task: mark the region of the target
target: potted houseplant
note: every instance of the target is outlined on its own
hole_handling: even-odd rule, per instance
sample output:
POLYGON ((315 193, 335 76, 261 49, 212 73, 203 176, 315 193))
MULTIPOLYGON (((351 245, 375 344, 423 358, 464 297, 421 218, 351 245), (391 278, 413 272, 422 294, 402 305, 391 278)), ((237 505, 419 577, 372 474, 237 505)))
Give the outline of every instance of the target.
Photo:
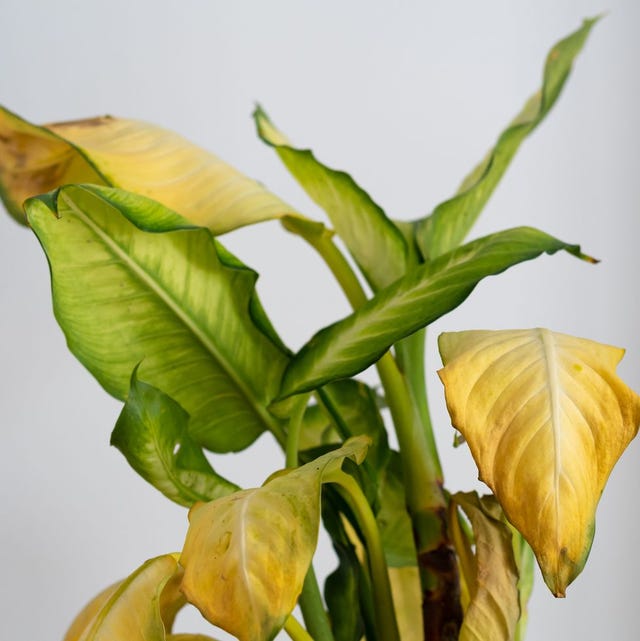
POLYGON ((114 628, 127 638, 142 618, 141 639, 161 639, 170 634, 174 614, 188 599, 211 621, 242 639, 269 639, 283 627, 295 639, 386 639, 522 638, 533 566, 530 542, 550 591, 559 597, 584 566, 592 539, 595 508, 611 468, 638 429, 638 398, 614 373, 622 351, 548 330, 447 333, 440 338, 444 381, 451 418, 496 497, 446 491, 425 395, 424 328, 463 302, 480 280, 545 253, 563 252, 594 263, 580 248, 532 228, 515 228, 466 242, 470 230, 522 141, 551 110, 594 22, 590 21, 551 48, 542 85, 454 196, 414 223, 392 221, 350 176, 321 164, 311 152, 293 146, 258 107, 254 115, 258 133, 328 216, 333 229, 302 214, 216 158, 162 129, 109 117, 39 127, 6 110, 2 110, 2 194, 9 213, 34 228, 52 270, 55 311, 72 351, 110 393, 125 402, 111 439, 141 476, 178 504, 191 507, 189 532, 181 554, 157 556, 91 602, 71 627, 67 640, 95 638, 114 628), (321 331, 295 354, 275 331, 255 292, 255 273, 227 250, 217 236, 267 219, 279 219, 287 230, 307 242, 324 260, 353 307, 353 313, 321 331), (287 471, 270 477, 261 488, 244 491, 216 472, 204 453, 243 450, 265 431, 284 449, 287 471), (327 581, 326 607, 310 568, 318 531, 321 504, 323 518, 341 564, 327 581), (378 368, 380 389, 351 378, 373 363, 378 368), (391 449, 382 415, 389 413, 399 450, 391 449), (355 260, 360 277, 333 240, 336 233, 355 260), (306 628, 290 613, 299 601, 306 628))

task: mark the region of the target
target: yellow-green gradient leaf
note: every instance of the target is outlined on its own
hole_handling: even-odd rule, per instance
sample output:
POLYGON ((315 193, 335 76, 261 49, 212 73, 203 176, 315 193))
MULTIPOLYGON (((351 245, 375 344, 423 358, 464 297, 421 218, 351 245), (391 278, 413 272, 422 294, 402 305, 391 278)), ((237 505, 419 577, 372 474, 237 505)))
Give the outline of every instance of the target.
POLYGON ((0 193, 10 213, 19 221, 26 222, 21 207, 25 199, 70 183, 90 183, 119 187, 151 198, 178 212, 194 224, 207 227, 218 234, 246 225, 295 213, 293 209, 260 185, 214 155, 191 143, 174 132, 143 122, 108 116, 37 126, 0 107, 0 193))
POLYGON ((184 604, 184 598, 176 589, 176 575, 179 579, 180 573, 176 555, 164 555, 147 561, 126 579, 102 592, 87 605, 75 619, 65 637, 64 641, 165 641, 165 629, 169 629, 178 607, 184 604), (168 591, 166 597, 163 593, 166 587, 168 591))
POLYGON ((509 528, 501 519, 501 509, 493 497, 487 496, 479 498, 475 493, 459 493, 452 496, 452 501, 462 509, 469 520, 474 533, 475 547, 473 556, 474 582, 470 589, 470 601, 466 609, 458 641, 511 641, 515 633, 517 623, 520 616, 517 570, 512 549, 512 537, 509 528))
POLYGON ((320 519, 320 490, 324 474, 340 466, 346 457, 361 463, 370 441, 367 437, 355 437, 341 447, 299 468, 275 475, 260 488, 247 490, 207 503, 197 503, 189 513, 190 524, 180 561, 185 569, 182 589, 190 602, 196 605, 206 619, 243 641, 266 641, 273 638, 295 606, 316 546, 320 519))
POLYGON ((640 399, 615 373, 623 354, 621 349, 543 329, 526 330, 474 331, 442 334, 439 339, 439 346, 445 368, 439 371, 453 425, 466 439, 480 472, 480 477, 495 493, 507 517, 531 545, 548 586, 556 596, 564 596, 566 587, 583 570, 593 538, 596 506, 613 466, 637 431, 640 418, 640 399))

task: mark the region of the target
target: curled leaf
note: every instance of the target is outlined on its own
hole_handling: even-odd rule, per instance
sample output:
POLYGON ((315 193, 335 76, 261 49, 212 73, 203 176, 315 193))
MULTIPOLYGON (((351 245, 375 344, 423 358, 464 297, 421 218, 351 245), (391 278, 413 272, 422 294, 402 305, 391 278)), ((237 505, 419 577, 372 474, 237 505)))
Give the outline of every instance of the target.
POLYGON ((180 213, 194 224, 207 227, 219 234, 246 225, 295 213, 293 209, 263 187, 217 157, 170 131, 144 122, 108 116, 37 126, 0 107, 0 193, 10 213, 20 222, 26 222, 21 207, 27 198, 52 190, 65 184, 82 182, 118 187, 149 197, 180 213))
POLYGON ((123 581, 105 590, 92 600, 78 615, 65 636, 64 641, 165 641, 165 630, 170 628, 176 612, 184 603, 184 597, 175 589, 180 573, 176 555, 165 555, 149 560, 123 581))
POLYGON ((320 513, 320 490, 324 475, 340 467, 346 457, 360 463, 364 457, 369 441, 368 437, 355 437, 343 446, 299 468, 274 475, 260 488, 247 490, 207 503, 194 505, 189 514, 190 524, 180 561, 185 569, 182 589, 189 601, 198 607, 207 620, 234 635, 241 641, 265 641, 273 638, 293 609, 299 595, 317 543, 320 513))
POLYGON ((507 525, 501 520, 501 511, 494 498, 489 496, 479 497, 474 493, 459 493, 451 497, 452 502, 463 510, 470 522, 473 530, 475 546, 472 562, 474 573, 472 585, 469 586, 470 599, 465 611, 459 637, 460 641, 512 641, 520 614, 518 587, 518 574, 513 554, 511 533, 507 525))
POLYGON ((582 570, 590 549, 594 532, 596 506, 614 464, 637 432, 640 419, 640 398, 614 373, 623 353, 621 349, 543 329, 528 330, 474 331, 442 334, 438 341, 445 368, 439 371, 453 425, 465 436, 480 472, 480 478, 493 490, 507 517, 531 545, 548 586, 556 596, 564 596, 566 587, 582 570))

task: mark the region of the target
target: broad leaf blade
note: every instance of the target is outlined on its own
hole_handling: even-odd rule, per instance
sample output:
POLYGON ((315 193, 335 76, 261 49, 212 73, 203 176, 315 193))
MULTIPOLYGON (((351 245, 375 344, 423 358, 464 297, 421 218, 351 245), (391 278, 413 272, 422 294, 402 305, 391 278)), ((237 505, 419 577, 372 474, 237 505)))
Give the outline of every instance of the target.
POLYGON ((172 500, 181 505, 189 507, 198 501, 209 501, 238 491, 239 487, 215 473, 201 449, 191 437, 188 430, 189 416, 181 406, 168 396, 156 388, 138 380, 134 370, 127 399, 111 436, 111 443, 121 451, 131 466, 146 480, 172 500))
POLYGON ((402 233, 363 189, 357 185, 353 178, 344 172, 331 169, 319 162, 310 150, 297 149, 289 144, 286 139, 275 127, 261 108, 257 108, 254 115, 259 134, 262 140, 274 148, 288 169, 308 194, 328 215, 337 233, 343 240, 368 281, 374 289, 384 287, 404 275, 407 261, 407 246, 402 233))
POLYGON ((500 136, 495 146, 486 157, 466 178, 455 196, 437 206, 430 216, 416 222, 416 240, 425 259, 433 259, 457 247, 466 237, 504 173, 523 140, 538 126, 554 105, 570 72, 574 60, 582 48, 597 19, 585 20, 581 28, 556 44, 549 52, 545 67, 542 87, 526 104, 521 112, 500 136))
POLYGON ((582 570, 590 550, 594 529, 596 506, 614 464, 637 432, 640 419, 640 398, 616 376, 615 370, 624 350, 545 330, 477 331, 442 334, 439 345, 445 367, 439 373, 445 387, 446 398, 453 425, 465 436, 484 482, 492 489, 510 521, 523 535, 533 548, 547 584, 555 596, 564 596, 566 587, 582 570))
POLYGON ((501 511, 492 496, 479 498, 475 493, 458 493, 451 498, 464 512, 469 519, 474 533, 476 581, 469 605, 464 615, 459 637, 460 641, 512 641, 520 614, 517 585, 518 574, 513 555, 511 533, 508 527, 500 518, 501 511))
POLYGON ((196 606, 209 621, 244 641, 266 641, 273 638, 293 609, 299 595, 317 543, 320 513, 320 491, 324 474, 341 465, 346 457, 361 463, 369 441, 365 436, 349 440, 342 448, 331 452, 302 467, 273 476, 260 488, 243 491, 209 503, 195 505, 190 512, 190 524, 181 558, 185 571, 182 589, 188 600, 196 606))
POLYGON ((427 325, 458 306, 472 291, 477 283, 485 277, 499 273, 518 263, 535 258, 545 252, 551 254, 563 250, 585 259, 577 246, 568 244, 534 229, 522 227, 493 234, 470 243, 414 270, 392 285, 380 291, 356 312, 319 332, 299 351, 286 370, 281 391, 281 397, 317 388, 329 381, 353 375, 371 365, 392 345, 406 336, 427 325))
POLYGON ((207 229, 189 228, 183 219, 153 201, 108 187, 66 186, 52 198, 32 199, 26 203, 29 220, 46 252, 51 268, 55 314, 65 333, 70 349, 108 391, 123 401, 127 395, 131 371, 140 362, 139 377, 173 397, 191 416, 190 433, 199 444, 218 452, 245 448, 266 428, 277 434, 282 426, 265 408, 277 390, 287 357, 282 347, 275 344, 275 337, 254 292, 257 275, 224 250, 207 229))
MULTIPOLYGON (((63 641, 112 641, 116 639, 125 639, 129 641, 165 641, 165 627, 162 606, 173 608, 173 603, 162 603, 162 593, 166 585, 179 571, 177 559, 174 555, 164 555, 148 561, 122 582, 106 590, 90 602, 81 612, 71 626, 63 641)), ((175 594, 180 603, 184 602, 182 595, 175 594)))
POLYGON ((175 133, 147 123, 108 116, 42 126, 33 125, 0 106, 0 192, 10 213, 18 220, 25 221, 20 207, 25 199, 70 183, 84 182, 118 187, 152 198, 177 211, 197 225, 208 227, 218 234, 246 225, 295 213, 293 209, 261 186, 214 155, 194 145, 175 133))

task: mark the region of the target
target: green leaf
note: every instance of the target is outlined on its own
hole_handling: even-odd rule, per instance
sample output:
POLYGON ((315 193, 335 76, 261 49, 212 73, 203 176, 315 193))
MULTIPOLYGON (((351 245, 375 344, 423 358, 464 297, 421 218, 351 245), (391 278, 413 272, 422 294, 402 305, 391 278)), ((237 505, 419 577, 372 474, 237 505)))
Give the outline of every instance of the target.
POLYGON ((105 590, 96 597, 79 613, 66 634, 64 641, 112 641, 116 640, 139 641, 165 641, 165 629, 170 629, 174 609, 184 603, 184 599, 178 591, 170 590, 170 598, 163 598, 165 588, 180 572, 176 556, 172 555, 165 555, 149 560, 123 581, 105 590), (168 609, 170 613, 169 622, 165 618, 163 609, 168 609))
POLYGON ((91 186, 66 186, 51 196, 26 201, 29 220, 47 255, 51 270, 55 314, 66 336, 69 347, 109 393, 124 401, 128 390, 131 371, 140 362, 140 377, 176 400, 190 414, 190 435, 200 444, 214 451, 240 450, 248 445, 266 428, 281 438, 282 424, 265 409, 275 395, 287 357, 256 298, 255 289, 257 275, 226 251, 207 229, 190 227, 182 218, 151 200, 111 188, 91 186))
POLYGON ((362 569, 353 549, 351 546, 339 546, 334 543, 334 549, 338 557, 338 567, 326 579, 324 592, 325 598, 332 623, 332 629, 335 641, 358 641, 363 637, 364 627, 359 605, 359 579, 362 569))
POLYGON ((138 380, 134 369, 127 399, 111 436, 111 444, 119 449, 132 467, 147 481, 176 503, 189 507, 197 501, 209 501, 238 491, 239 487, 215 473, 200 447, 191 437, 188 430, 189 416, 179 404, 158 389, 138 380))
POLYGON ((487 496, 479 498, 475 492, 454 494, 450 499, 463 510, 471 523, 475 540, 474 564, 475 568, 475 584, 471 592, 471 600, 465 612, 459 636, 459 641, 511 641, 514 636, 516 625, 520 615, 517 584, 518 574, 513 556, 511 533, 508 527, 501 519, 502 511, 493 497, 487 496))
POLYGON ((301 467, 274 475, 260 488, 242 491, 206 504, 196 504, 189 513, 190 524, 180 562, 185 569, 182 589, 188 600, 196 606, 207 620, 234 635, 241 641, 266 641, 273 638, 293 609, 299 595, 317 543, 320 513, 320 492, 324 475, 339 468, 347 457, 359 464, 364 457, 369 441, 366 437, 355 437, 343 446, 301 467))
POLYGON ((637 433, 640 420, 640 398, 616 375, 616 368, 624 353, 622 349, 542 329, 525 330, 477 331, 445 333, 439 337, 439 347, 445 367, 439 372, 453 426, 464 435, 479 470, 481 479, 491 488, 510 522, 523 534, 535 553, 546 583, 555 596, 564 596, 566 588, 584 567, 593 541, 596 508, 609 475, 619 457, 637 433))
POLYGON ((417 561, 417 554, 413 534, 412 523, 406 508, 406 497, 404 489, 402 465, 399 453, 393 451, 385 469, 378 475, 379 491, 379 502, 380 508, 376 514, 376 519, 380 532, 386 560, 389 567, 402 567, 415 566, 417 561))
POLYGON ((341 237, 371 286, 374 290, 386 286, 405 274, 407 260, 407 246, 402 233, 363 189, 347 173, 331 169, 319 162, 310 150, 303 150, 292 147, 259 106, 254 113, 258 133, 263 141, 274 148, 287 168, 309 195, 327 214, 337 233, 341 237))
POLYGON ((284 397, 300 392, 312 390, 330 381, 350 376, 364 369, 373 363, 392 345, 402 338, 429 324, 456 307, 471 293, 477 283, 485 277, 499 273, 518 263, 535 258, 544 252, 552 254, 562 249, 582 259, 593 260, 581 254, 578 246, 568 244, 532 228, 522 227, 493 234, 472 242, 437 259, 417 268, 395 283, 380 291, 361 308, 349 316, 317 333, 297 354, 286 369, 280 394, 284 397))
POLYGON ((297 215, 294 210, 255 181, 250 179, 214 155, 196 146, 175 133, 147 123, 108 116, 40 126, 34 125, 0 106, 0 193, 10 213, 20 222, 25 222, 21 206, 25 199, 70 183, 90 183, 118 187, 147 196, 177 211, 197 225, 208 227, 218 234, 246 225, 287 215, 297 215))
POLYGON ((580 51, 597 19, 585 20, 581 28, 556 44, 548 54, 541 89, 530 98, 520 113, 500 136, 495 146, 478 166, 466 177, 455 196, 437 206, 430 216, 415 222, 416 240, 425 259, 433 259, 457 247, 466 237, 504 173, 523 140, 539 125, 554 105, 570 72, 574 59, 580 51))

